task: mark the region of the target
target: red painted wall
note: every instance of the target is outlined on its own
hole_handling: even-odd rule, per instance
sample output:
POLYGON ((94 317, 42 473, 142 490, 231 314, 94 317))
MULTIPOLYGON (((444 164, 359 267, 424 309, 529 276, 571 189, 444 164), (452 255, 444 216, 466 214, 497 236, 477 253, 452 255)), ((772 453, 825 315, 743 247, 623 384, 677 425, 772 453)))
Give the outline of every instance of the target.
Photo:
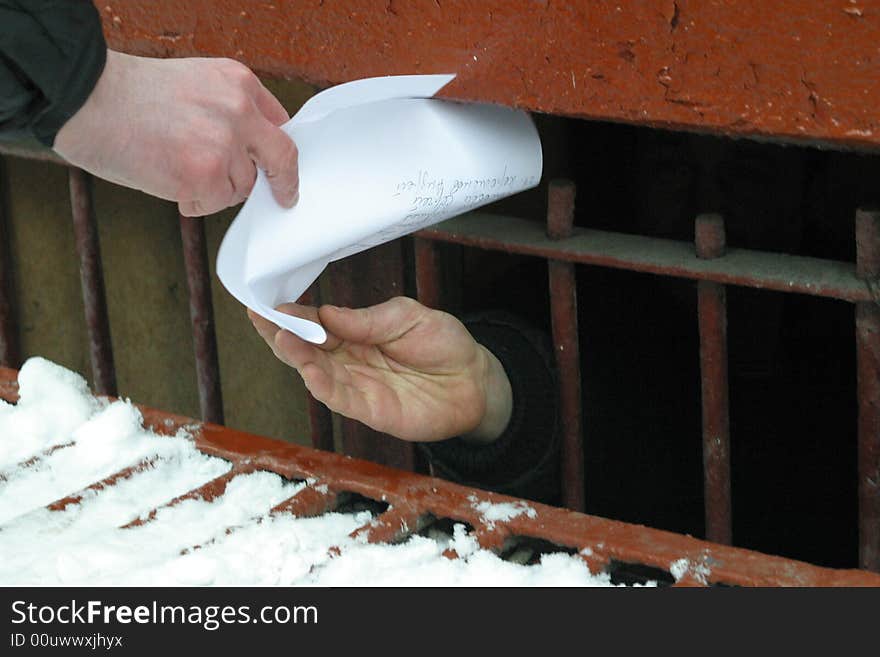
POLYGON ((524 0, 325 0, 103 0, 98 3, 112 48, 152 56, 206 55, 235 57, 268 76, 299 77, 318 85, 383 74, 454 72, 460 76, 445 94, 455 98, 496 102, 556 114, 706 130, 739 135, 766 135, 875 148, 880 142, 880 0, 581 0, 572 2, 524 0))

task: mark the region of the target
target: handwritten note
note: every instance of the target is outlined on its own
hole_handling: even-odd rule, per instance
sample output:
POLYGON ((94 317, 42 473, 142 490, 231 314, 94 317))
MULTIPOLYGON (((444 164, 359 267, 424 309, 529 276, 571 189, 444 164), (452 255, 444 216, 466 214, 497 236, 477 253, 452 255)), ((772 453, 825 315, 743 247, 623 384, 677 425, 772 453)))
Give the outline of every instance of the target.
POLYGON ((454 75, 427 75, 423 76, 394 76, 359 80, 329 89, 311 98, 283 128, 296 141, 299 150, 300 200, 292 210, 277 205, 261 171, 251 194, 224 237, 217 259, 217 274, 233 296, 259 314, 311 342, 322 343, 327 337, 321 325, 275 311, 279 304, 297 299, 330 263, 539 184, 542 168, 541 144, 530 117, 524 112, 496 106, 459 103, 432 98, 454 75))

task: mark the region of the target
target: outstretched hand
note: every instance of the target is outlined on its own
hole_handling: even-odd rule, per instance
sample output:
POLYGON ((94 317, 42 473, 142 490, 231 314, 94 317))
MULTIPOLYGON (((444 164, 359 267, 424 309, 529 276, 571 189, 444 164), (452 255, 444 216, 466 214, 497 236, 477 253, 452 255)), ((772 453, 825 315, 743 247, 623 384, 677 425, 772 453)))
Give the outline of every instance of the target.
POLYGON ((250 311, 249 315, 255 327, 279 359, 296 369, 314 397, 336 412, 364 423, 378 431, 411 441, 435 441, 459 435, 475 442, 491 442, 504 431, 511 415, 512 395, 509 381, 501 364, 491 352, 476 342, 461 322, 449 314, 430 309, 409 298, 398 297, 378 305, 361 309, 350 309, 324 305, 320 309, 294 304, 283 304, 278 311, 321 323, 329 336, 323 345, 311 344, 250 311))
POLYGON ((243 201, 249 195, 256 177, 256 166, 264 171, 277 202, 290 208, 298 198, 298 154, 295 144, 279 126, 289 119, 286 110, 247 67, 233 60, 214 58, 157 59, 131 56, 110 50, 102 76, 84 105, 58 132, 53 146, 67 161, 105 179, 178 203, 183 216, 208 215, 243 201))

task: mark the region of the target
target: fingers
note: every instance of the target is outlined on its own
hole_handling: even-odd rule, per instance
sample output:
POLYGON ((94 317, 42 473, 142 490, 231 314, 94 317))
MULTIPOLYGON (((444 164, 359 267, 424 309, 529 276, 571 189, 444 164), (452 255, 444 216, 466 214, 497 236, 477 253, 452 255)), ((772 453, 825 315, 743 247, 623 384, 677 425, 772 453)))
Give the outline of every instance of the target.
POLYGON ((320 322, 328 332, 332 332, 338 339, 359 344, 377 345, 394 341, 400 338, 417 325, 424 315, 427 309, 416 301, 406 297, 397 297, 376 306, 359 309, 340 308, 333 306, 322 306, 318 312, 320 322))
MULTIPOLYGON (((314 345, 301 339, 248 309, 248 315, 257 331, 270 347, 277 358, 298 371, 306 386, 313 396, 333 410, 347 416, 364 420, 372 417, 371 408, 362 390, 352 384, 352 376, 345 366, 325 350, 327 345, 314 345)), ((317 309, 292 303, 279 307, 280 311, 306 319, 317 320, 317 309)), ((339 340, 330 334, 329 339, 339 345, 339 340)))
POLYGON ((280 330, 278 326, 249 309, 247 309, 247 314, 258 333, 271 346, 274 342, 275 334, 280 330))
MULTIPOLYGON (((275 308, 279 312, 320 324, 318 309, 312 306, 307 306, 295 303, 286 303, 275 308)), ((247 313, 259 334, 268 342, 272 343, 276 333, 280 330, 278 326, 248 308, 247 313)), ((335 350, 342 342, 338 337, 327 330, 327 339, 322 345, 313 345, 321 350, 330 351, 335 350)))
POLYGON ((299 198, 298 151, 292 139, 282 130, 265 118, 261 116, 254 117, 248 134, 247 147, 250 156, 259 168, 263 170, 275 198, 284 207, 292 207, 299 198))
POLYGON ((240 201, 236 201, 237 195, 231 176, 227 175, 225 177, 219 178, 213 182, 211 191, 199 195, 199 197, 191 200, 182 200, 178 202, 179 211, 182 216, 189 217, 200 217, 218 212, 240 201))
POLYGON ((311 394, 334 411, 359 420, 368 422, 372 421, 372 409, 362 389, 353 383, 351 374, 345 366, 317 347, 302 340, 290 332, 281 330, 275 335, 275 350, 280 359, 297 369, 311 394))
MULTIPOLYGON (((307 306, 291 302, 280 305, 276 309, 277 311, 296 317, 314 322, 323 325, 319 314, 319 310, 312 306, 307 306)), ((342 343, 341 339, 325 326, 325 331, 327 338, 324 343, 315 346, 325 351, 333 351, 342 343)))
POLYGON ((274 125, 279 126, 287 122, 290 118, 286 110, 276 97, 257 80, 257 87, 254 92, 254 100, 257 107, 264 117, 274 125))
POLYGON ((249 196, 255 182, 257 173, 255 165, 246 152, 242 150, 236 158, 231 162, 230 167, 229 178, 233 188, 233 199, 231 205, 236 205, 242 202, 249 196))

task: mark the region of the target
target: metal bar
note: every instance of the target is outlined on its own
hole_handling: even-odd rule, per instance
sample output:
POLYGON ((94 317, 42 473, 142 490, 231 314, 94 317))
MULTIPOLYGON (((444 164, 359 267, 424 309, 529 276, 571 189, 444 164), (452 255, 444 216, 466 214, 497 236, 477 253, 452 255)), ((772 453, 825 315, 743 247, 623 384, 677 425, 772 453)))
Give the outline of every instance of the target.
MULTIPOLYGON (((876 301, 856 303, 856 332, 858 399, 859 563, 863 569, 880 572, 880 307, 876 301)), ((859 209, 856 217, 857 275, 869 284, 873 291, 880 282, 880 209, 863 210, 859 209)))
POLYGON ((856 277, 854 264, 778 253, 731 249, 722 259, 704 260, 696 257, 692 244, 665 239, 580 228, 575 228, 571 238, 555 241, 547 236, 539 223, 525 219, 479 213, 471 213, 420 231, 417 236, 472 247, 641 272, 779 291, 835 298, 851 302, 872 300, 872 295, 865 283, 856 277))
POLYGON ((115 396, 117 392, 116 378, 106 301, 102 265, 97 228, 93 209, 91 179, 90 174, 72 166, 69 170, 69 186, 76 248, 80 262, 80 271, 86 322, 89 341, 89 351, 95 391, 99 394, 115 396))
MULTIPOLYGON (((732 544, 732 514, 730 474, 730 448, 726 287, 718 283, 702 280, 697 285, 700 347, 705 528, 706 539, 725 544, 732 544)), ((697 258, 708 259, 723 257, 726 246, 724 219, 715 214, 696 217, 695 239, 697 258)))
POLYGON ((397 543, 407 538, 427 525, 431 516, 415 507, 403 505, 389 509, 363 526, 356 529, 349 534, 351 538, 371 543, 397 543))
POLYGON ((271 509, 270 513, 274 515, 288 513, 298 517, 314 517, 336 509, 340 502, 340 496, 335 492, 329 489, 327 485, 316 482, 307 486, 290 498, 278 504, 271 509))
POLYGON ((189 307, 194 348, 201 417, 205 421, 223 424, 224 417, 218 355, 205 234, 203 220, 191 218, 180 215, 179 218, 187 283, 189 294, 189 307))
POLYGON ((414 240, 414 253, 417 298, 425 306, 436 309, 441 307, 440 288, 440 270, 437 245, 435 241, 417 237, 414 240))
POLYGON ((11 253, 10 232, 6 215, 6 174, 5 163, 0 157, 0 365, 11 367, 17 367, 20 363, 20 355, 17 325, 13 301, 13 269, 11 253))
MULTIPOLYGON (((559 390, 559 414, 562 434, 561 467, 562 501, 567 508, 579 511, 585 510, 584 454, 582 418, 582 405, 583 401, 581 381, 578 330, 576 278, 574 263, 549 260, 548 267, 552 329, 559 390)), ((551 239, 563 239, 571 235, 573 228, 576 187, 571 181, 551 181, 548 190, 547 233, 551 239)))
MULTIPOLYGON (((308 412, 310 421, 311 439, 314 448, 329 451, 334 451, 333 421, 331 412, 324 404, 315 399, 311 393, 307 391, 308 412)), ((319 282, 315 281, 301 297, 297 302, 306 305, 320 306, 321 302, 319 282)))
POLYGON ((0 143, 0 154, 8 155, 36 161, 49 162, 55 164, 67 165, 68 163, 59 155, 53 150, 42 145, 37 142, 11 142, 5 141, 0 143))

